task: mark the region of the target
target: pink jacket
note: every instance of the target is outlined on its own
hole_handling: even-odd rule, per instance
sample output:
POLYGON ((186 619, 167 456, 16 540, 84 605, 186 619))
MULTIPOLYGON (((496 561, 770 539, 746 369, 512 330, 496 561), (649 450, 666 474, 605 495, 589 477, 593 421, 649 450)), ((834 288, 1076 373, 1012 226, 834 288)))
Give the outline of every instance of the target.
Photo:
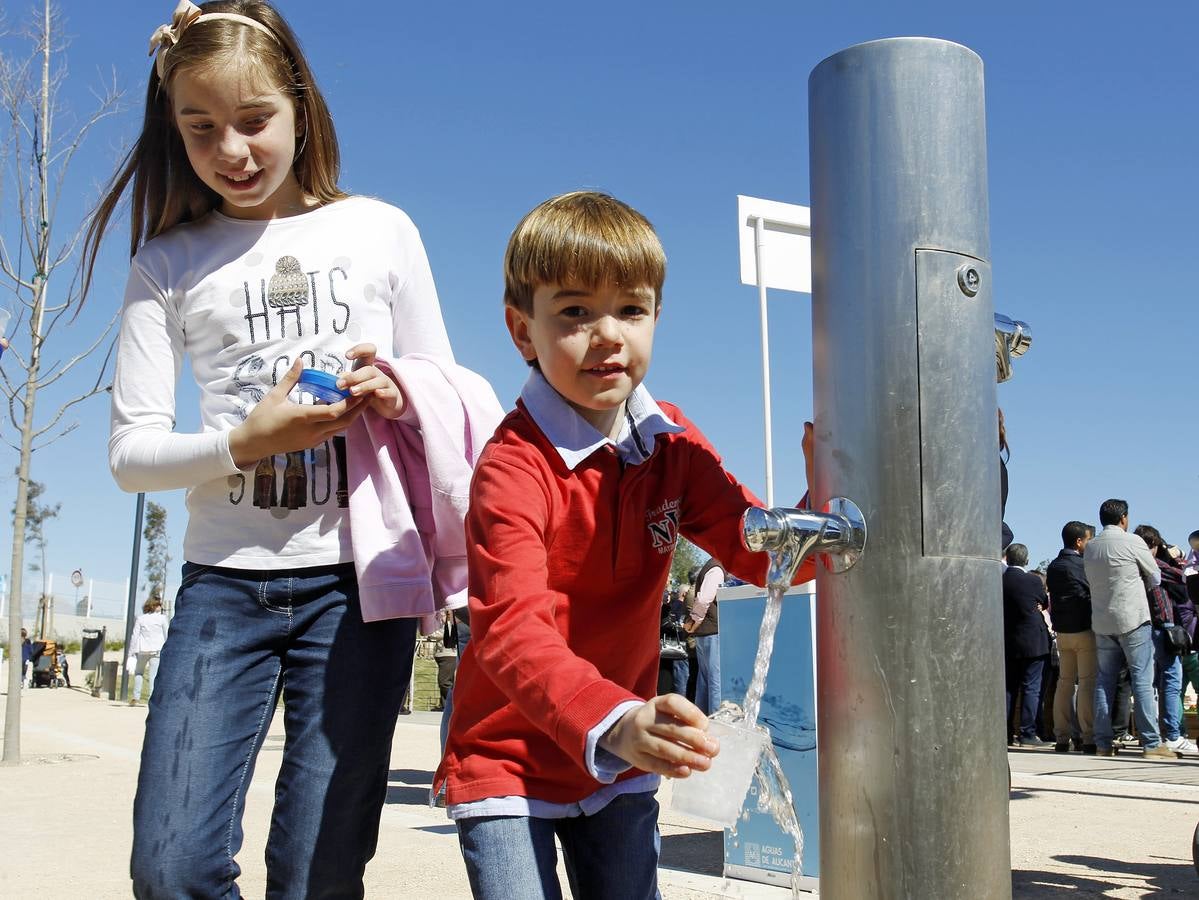
POLYGON ((364 621, 408 617, 432 617, 441 610, 466 606, 467 579, 464 518, 469 502, 470 484, 475 462, 504 414, 491 386, 478 374, 450 362, 414 353, 395 360, 379 359, 376 364, 393 376, 409 404, 399 420, 387 420, 369 409, 346 430, 350 533, 364 621))

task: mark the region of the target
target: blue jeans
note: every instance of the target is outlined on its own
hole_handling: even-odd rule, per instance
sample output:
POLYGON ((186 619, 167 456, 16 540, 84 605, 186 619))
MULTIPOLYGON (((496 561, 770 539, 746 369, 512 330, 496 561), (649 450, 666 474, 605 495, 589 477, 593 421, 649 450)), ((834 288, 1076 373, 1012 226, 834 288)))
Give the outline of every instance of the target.
POLYGON ((720 706, 721 696, 719 634, 695 636, 698 672, 696 686, 696 705, 708 715, 715 713, 720 706))
MULTIPOLYGON (((451 687, 444 704, 444 708, 439 728, 440 747, 443 754, 446 746, 453 707, 453 688, 451 687)), ((457 626, 458 641, 457 646, 459 662, 461 660, 470 639, 470 628, 468 623, 458 621, 457 626)))
POLYGON ((386 794, 391 744, 399 706, 408 682, 415 639, 415 619, 362 623, 353 564, 260 572, 184 564, 181 587, 148 712, 135 803, 131 874, 136 898, 239 898, 237 854, 243 841, 241 818, 255 763, 282 691, 286 734, 266 855, 268 898, 362 898, 364 867, 375 851, 381 807, 386 794))
POLYGON ((1179 697, 1182 687, 1182 661, 1180 656, 1173 651, 1164 630, 1154 628, 1153 633, 1153 641, 1155 657, 1155 685, 1159 692, 1161 711, 1160 715, 1161 735, 1166 742, 1176 740, 1180 736, 1181 720, 1181 708, 1179 697))
POLYGON ((1095 743, 1102 748, 1111 748, 1114 736, 1111 715, 1111 708, 1122 663, 1126 661, 1130 676, 1135 703, 1134 709, 1137 727, 1144 749, 1151 749, 1161 743, 1157 724, 1157 706, 1153 690, 1154 656, 1151 625, 1147 622, 1123 635, 1096 635, 1098 666, 1095 706, 1095 743))
POLYGON ((1006 660, 1006 682, 1007 714, 1009 723, 1012 717, 1014 698, 1023 689, 1018 737, 1025 739, 1037 737, 1037 724, 1040 706, 1042 677, 1048 660, 1047 655, 1038 657, 1014 657, 1006 660))
POLYGON ((654 900, 661 897, 657 885, 657 865, 661 841, 657 826, 658 805, 652 792, 622 794, 594 815, 556 819, 510 816, 469 818, 457 821, 460 844, 475 900, 561 900, 562 895, 556 872, 555 835, 562 844, 570 888, 575 900, 654 900))
POLYGON ((670 691, 686 698, 688 693, 687 687, 690 671, 689 661, 686 657, 682 659, 674 660, 670 662, 670 667, 672 675, 672 686, 670 691))

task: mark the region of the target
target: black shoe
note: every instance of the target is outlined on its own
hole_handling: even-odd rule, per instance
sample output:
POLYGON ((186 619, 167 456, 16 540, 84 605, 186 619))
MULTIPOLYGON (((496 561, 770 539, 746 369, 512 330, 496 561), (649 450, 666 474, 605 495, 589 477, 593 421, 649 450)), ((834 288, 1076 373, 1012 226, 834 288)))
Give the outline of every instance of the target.
POLYGON ((412 710, 407 708, 402 708, 399 712, 400 715, 411 715, 412 710))
POLYGON ((1036 736, 1030 737, 1021 737, 1019 743, 1021 747, 1042 748, 1050 746, 1051 742, 1045 741, 1036 736))
POLYGON ((1071 740, 1072 746, 1074 751, 1078 752, 1082 752, 1084 750, 1084 746, 1083 742, 1081 738, 1072 738, 1071 740))
POLYGON ((1054 751, 1057 753, 1067 753, 1070 751, 1071 747, 1069 742, 1056 742, 1054 745, 1054 751))
POLYGON ((445 707, 441 705, 430 707, 430 711, 437 712, 444 711, 445 707))
POLYGON ((1097 754, 1097 749, 1098 749, 1096 744, 1082 744, 1082 753, 1085 755, 1089 755, 1093 756, 1097 754))

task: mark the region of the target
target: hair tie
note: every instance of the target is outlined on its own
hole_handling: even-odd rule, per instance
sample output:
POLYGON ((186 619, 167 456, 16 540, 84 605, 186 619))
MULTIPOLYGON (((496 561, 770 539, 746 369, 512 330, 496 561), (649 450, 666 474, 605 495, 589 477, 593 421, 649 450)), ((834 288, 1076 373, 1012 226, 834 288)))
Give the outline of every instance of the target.
POLYGON ((155 62, 156 70, 161 81, 163 77, 167 52, 179 42, 187 28, 200 21, 223 19, 240 22, 255 28, 268 35, 278 43, 278 38, 266 25, 252 18, 238 14, 221 12, 205 13, 195 4, 187 0, 180 0, 174 11, 171 23, 158 26, 150 38, 149 55, 157 54, 155 62))

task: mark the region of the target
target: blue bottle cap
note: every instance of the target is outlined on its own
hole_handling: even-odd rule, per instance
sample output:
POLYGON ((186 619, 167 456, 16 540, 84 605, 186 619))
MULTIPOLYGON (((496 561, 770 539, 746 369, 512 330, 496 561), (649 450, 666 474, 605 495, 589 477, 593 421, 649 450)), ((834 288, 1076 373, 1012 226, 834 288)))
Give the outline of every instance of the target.
POLYGON ((320 402, 332 404, 351 397, 350 390, 340 390, 336 384, 338 376, 318 369, 304 368, 300 373, 298 389, 302 392, 310 395, 320 402))

